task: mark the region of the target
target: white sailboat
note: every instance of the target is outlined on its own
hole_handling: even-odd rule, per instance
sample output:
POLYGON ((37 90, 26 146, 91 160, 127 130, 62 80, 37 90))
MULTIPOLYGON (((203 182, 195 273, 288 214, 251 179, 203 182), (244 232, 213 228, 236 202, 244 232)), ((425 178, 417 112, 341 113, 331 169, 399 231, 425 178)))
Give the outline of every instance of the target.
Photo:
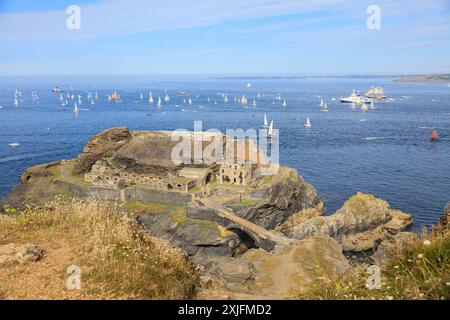
POLYGON ((208 97, 207 100, 208 104, 210 101, 210 97, 208 97))
POLYGON ((266 129, 268 128, 268 121, 267 116, 268 115, 264 114, 264 121, 263 126, 260 127, 266 129))
POLYGON ((256 100, 253 100, 253 107, 256 107, 257 103, 256 105, 256 100))
POLYGON ((164 100, 165 102, 169 102, 170 100, 170 98, 168 94, 166 92, 164 100))
POLYGON ((14 101, 14 105, 17 107, 19 104, 19 103, 16 97, 15 97, 14 101))
POLYGON ((261 98, 261 95, 259 91, 257 97, 260 98, 261 98))
POLYGON ((153 100, 152 92, 150 92, 149 97, 149 103, 152 104, 154 103, 154 98, 153 100))
POLYGON ((95 94, 95 98, 98 102, 99 98, 99 95, 97 90, 95 94))
POLYGON ((161 107, 162 103, 161 97, 159 95, 157 105, 159 107, 161 107))
POLYGON ((274 121, 272 120, 270 124, 267 132, 267 136, 270 137, 273 135, 274 121))
POLYGON ((82 104, 81 97, 81 95, 78 95, 78 104, 82 104))
POLYGON ((326 102, 325 101, 323 108, 323 112, 328 112, 329 110, 326 102))
POLYGON ((282 106, 285 107, 287 107, 287 103, 285 99, 284 100, 282 106))
POLYGON ((78 113, 79 110, 78 109, 77 103, 75 103, 73 111, 76 113, 78 113))
POLYGON ((13 143, 9 143, 8 145, 13 148, 20 146, 21 145, 17 142, 11 142, 13 143))
POLYGON ((188 103, 190 105, 192 105, 192 100, 193 99, 189 98, 188 103))
MULTIPOLYGON (((63 101, 63 97, 61 93, 60 92, 59 100, 62 101, 63 101)), ((34 102, 35 99, 35 94, 34 93, 32 94, 33 100, 34 102)))
POLYGON ((367 107, 366 103, 363 102, 361 105, 361 111, 366 112, 364 111, 368 111, 368 105, 367 107))
POLYGON ((228 103, 229 101, 227 95, 225 95, 224 99, 224 103, 228 103))
POLYGON ((248 100, 246 96, 244 94, 240 100, 240 103, 243 104, 247 104, 248 102, 248 100))
POLYGON ((320 104, 320 107, 323 107, 324 106, 324 102, 322 98, 320 104))
POLYGON ((310 123, 310 119, 311 118, 307 117, 305 125, 306 128, 311 128, 312 126, 311 121, 310 123))
POLYGON ((251 88, 252 86, 252 85, 249 81, 246 85, 247 88, 251 88))

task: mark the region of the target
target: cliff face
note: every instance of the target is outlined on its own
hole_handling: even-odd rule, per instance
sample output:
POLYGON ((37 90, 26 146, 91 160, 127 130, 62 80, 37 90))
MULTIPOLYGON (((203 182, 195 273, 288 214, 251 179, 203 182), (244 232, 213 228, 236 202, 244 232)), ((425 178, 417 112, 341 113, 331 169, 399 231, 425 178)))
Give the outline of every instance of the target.
POLYGON ((320 202, 316 189, 312 186, 304 181, 294 168, 280 167, 279 172, 273 176, 269 176, 262 180, 257 189, 243 193, 243 198, 255 201, 255 205, 243 205, 238 202, 230 202, 225 205, 234 210, 238 215, 267 229, 274 229, 296 213, 300 212, 305 209, 316 207, 320 202))

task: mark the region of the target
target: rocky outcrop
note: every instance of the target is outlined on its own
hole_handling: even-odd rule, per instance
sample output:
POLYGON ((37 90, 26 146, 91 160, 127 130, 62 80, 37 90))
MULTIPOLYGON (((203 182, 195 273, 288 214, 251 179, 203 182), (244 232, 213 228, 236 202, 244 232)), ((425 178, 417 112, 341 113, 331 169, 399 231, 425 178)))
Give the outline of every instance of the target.
POLYGON ((322 234, 331 236, 339 242, 343 247, 343 251, 365 251, 376 247, 377 243, 385 239, 388 234, 395 234, 402 230, 412 223, 412 216, 397 210, 391 209, 386 201, 377 198, 372 195, 359 193, 352 197, 334 214, 330 216, 325 216, 315 217, 286 230, 283 232, 288 236, 298 239, 302 239, 315 234, 322 234))
POLYGON ((96 135, 90 140, 83 150, 76 163, 73 170, 73 174, 76 175, 83 174, 90 171, 91 167, 95 162, 103 157, 112 156, 114 152, 118 150, 122 146, 131 140, 132 136, 130 131, 126 128, 113 128, 96 135))
POLYGON ((299 241, 288 247, 283 251, 275 253, 270 253, 261 249, 253 249, 248 251, 240 257, 232 260, 201 261, 207 266, 201 278, 205 280, 201 289, 198 293, 199 297, 241 297, 248 300, 252 296, 261 299, 277 299, 290 296, 293 292, 318 281, 326 281, 344 274, 351 268, 342 251, 341 246, 330 236, 318 235, 299 241))
POLYGON ((258 186, 258 188, 247 193, 243 194, 243 198, 256 201, 255 204, 243 205, 238 202, 232 202, 225 205, 233 210, 237 215, 246 219, 266 229, 274 229, 279 225, 286 221, 289 217, 305 209, 316 207, 320 202, 317 192, 314 187, 304 181, 302 177, 298 175, 297 170, 285 167, 280 167, 279 172, 273 176, 267 177, 268 181, 262 181, 258 186))
POLYGON ((174 245, 184 250, 191 256, 197 255, 202 256, 206 255, 219 256, 225 256, 229 257, 233 255, 234 251, 240 246, 240 240, 236 234, 227 230, 213 221, 187 218, 177 220, 169 214, 140 214, 137 219, 141 226, 156 236, 169 240, 174 245))
POLYGON ((448 202, 444 210, 444 213, 440 219, 438 224, 443 227, 448 228, 450 225, 450 202, 448 202))
POLYGON ((31 262, 36 261, 42 258, 43 254, 43 250, 40 246, 32 244, 21 245, 11 244, 0 246, 0 268, 4 267, 8 267, 17 264, 25 264, 31 262))

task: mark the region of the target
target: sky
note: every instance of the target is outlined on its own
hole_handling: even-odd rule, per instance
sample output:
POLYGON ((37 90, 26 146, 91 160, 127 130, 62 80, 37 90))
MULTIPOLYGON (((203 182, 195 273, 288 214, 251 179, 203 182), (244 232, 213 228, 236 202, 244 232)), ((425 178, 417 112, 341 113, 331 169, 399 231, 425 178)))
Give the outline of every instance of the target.
POLYGON ((374 75, 450 73, 450 0, 216 0, 58 0, 0 0, 0 76, 47 75, 171 74, 268 75, 374 75), (71 4, 80 8, 80 29, 67 28, 67 20, 73 18, 66 10, 71 4), (380 28, 367 28, 367 20, 371 21, 373 12, 366 12, 371 4, 379 8, 380 28))

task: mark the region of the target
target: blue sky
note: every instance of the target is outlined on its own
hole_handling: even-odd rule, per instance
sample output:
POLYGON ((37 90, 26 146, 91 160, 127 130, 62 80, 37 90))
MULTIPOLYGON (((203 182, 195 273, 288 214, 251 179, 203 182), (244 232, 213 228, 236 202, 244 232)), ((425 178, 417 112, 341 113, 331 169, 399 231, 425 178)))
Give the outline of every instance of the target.
POLYGON ((294 75, 379 74, 450 73, 450 0, 406 0, 402 1, 382 0, 173 0, 100 0, 68 1, 0 0, 0 75, 164 74, 294 75), (81 30, 66 29, 66 8, 73 3, 81 8, 81 30), (381 10, 381 30, 369 30, 366 26, 367 15, 366 10, 369 5, 378 5, 381 10))

